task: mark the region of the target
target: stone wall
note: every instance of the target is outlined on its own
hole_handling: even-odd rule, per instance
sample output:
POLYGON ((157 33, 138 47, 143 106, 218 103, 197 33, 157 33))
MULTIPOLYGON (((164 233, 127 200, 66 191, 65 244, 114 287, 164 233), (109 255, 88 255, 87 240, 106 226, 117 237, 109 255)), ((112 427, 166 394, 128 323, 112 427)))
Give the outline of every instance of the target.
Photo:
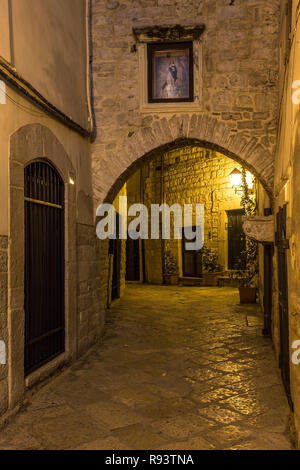
MULTIPOLYGON (((7 258, 8 240, 8 236, 0 236, 0 341, 4 341, 7 346, 8 342, 7 309, 8 289, 8 262, 7 258)), ((0 363, 0 417, 7 410, 8 406, 8 366, 0 363)))
POLYGON ((141 157, 157 148, 180 138, 190 138, 212 143, 227 155, 243 161, 261 180, 265 187, 271 192, 274 170, 273 166, 278 114, 278 76, 279 0, 237 0, 231 4, 228 0, 108 0, 104 2, 93 0, 93 62, 94 96, 96 121, 99 131, 93 147, 92 162, 94 181, 94 198, 96 204, 108 196, 113 199, 128 177, 124 172, 141 157), (201 75, 202 81, 202 96, 201 109, 198 113, 176 111, 171 113, 163 110, 151 114, 142 112, 139 90, 141 86, 142 72, 136 49, 140 49, 131 31, 134 26, 205 24, 206 28, 201 40, 203 54, 201 75))
POLYGON ((59 125, 55 132, 42 124, 34 123, 23 126, 10 136, 10 153, 7 157, 9 190, 7 194, 2 192, 3 199, 9 197, 8 237, 0 237, 0 340, 6 340, 8 366, 0 366, 0 416, 7 404, 7 380, 2 380, 8 377, 9 410, 4 415, 3 420, 22 403, 25 389, 44 379, 64 364, 74 361, 90 347, 100 336, 104 325, 104 310, 100 290, 100 266, 99 241, 96 236, 90 186, 90 166, 87 141, 73 134, 71 139, 69 130, 62 132, 59 125), (65 274, 65 311, 66 343, 65 352, 24 378, 24 329, 25 323, 24 300, 24 267, 25 263, 24 242, 24 167, 37 158, 52 164, 60 174, 65 188, 64 212, 65 222, 65 250, 64 254, 65 274), (57 136, 57 132, 70 151, 70 158, 57 136), (74 178, 75 184, 70 183, 70 174, 74 178))
MULTIPOLYGON (((163 160, 159 157, 155 158, 142 172, 143 176, 144 200, 145 205, 149 208, 151 204, 165 202, 170 206, 174 204, 193 204, 193 221, 195 225, 195 210, 196 204, 204 204, 205 216, 205 223, 204 230, 206 246, 217 252, 219 262, 226 271, 228 259, 227 251, 228 239, 226 227, 227 219, 226 210, 240 209, 240 195, 235 193, 230 184, 229 175, 234 168, 239 167, 236 162, 216 152, 204 148, 194 147, 187 147, 174 150, 164 155, 163 160)), ((161 240, 145 240, 145 254, 147 281, 160 283, 162 279, 161 240)), ((174 239, 172 222, 171 240, 164 240, 164 250, 170 250, 178 260, 180 272, 182 271, 181 260, 181 240, 174 239)))
POLYGON ((101 335, 105 319, 103 297, 101 291, 100 253, 99 246, 99 241, 96 236, 94 226, 89 226, 77 223, 77 256, 78 282, 77 286, 78 308, 78 351, 79 355, 83 354, 101 335))

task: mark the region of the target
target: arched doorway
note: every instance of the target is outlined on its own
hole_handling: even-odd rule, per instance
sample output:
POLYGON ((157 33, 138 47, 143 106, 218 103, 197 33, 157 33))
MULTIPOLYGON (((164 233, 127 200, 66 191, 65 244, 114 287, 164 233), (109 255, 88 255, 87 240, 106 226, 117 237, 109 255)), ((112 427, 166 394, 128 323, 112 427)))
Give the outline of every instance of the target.
POLYGON ((45 161, 34 161, 25 167, 24 182, 25 210, 25 343, 25 358, 24 363, 25 375, 29 374, 61 353, 65 351, 65 311, 64 288, 64 185, 60 176, 54 167, 45 161))
MULTIPOLYGON (((114 183, 107 195, 106 201, 117 205, 118 194, 127 194, 128 206, 137 203, 143 203, 151 214, 151 204, 166 204, 170 207, 174 204, 184 205, 193 202, 202 204, 205 209, 205 245, 216 258, 215 263, 222 267, 219 271, 226 273, 220 281, 227 285, 231 272, 243 267, 244 261, 241 255, 245 248, 245 238, 242 227, 245 210, 242 203, 242 190, 233 186, 230 175, 236 171, 241 174, 243 168, 252 181, 251 193, 257 205, 257 215, 263 216, 265 207, 271 210, 272 198, 262 179, 240 158, 215 146, 188 140, 182 140, 171 143, 145 155, 129 167, 114 183)), ((172 251, 177 260, 179 275, 189 285, 192 277, 197 285, 203 273, 201 253, 185 251, 183 241, 140 240, 136 257, 127 248, 127 262, 124 271, 134 263, 139 268, 138 276, 127 276, 127 280, 144 281, 157 284, 163 283, 164 253, 172 251), (150 268, 145 271, 145 263, 150 268)), ((260 253, 261 274, 263 269, 263 251, 261 246, 260 253)), ((263 301, 263 285, 260 287, 260 300, 263 301)))

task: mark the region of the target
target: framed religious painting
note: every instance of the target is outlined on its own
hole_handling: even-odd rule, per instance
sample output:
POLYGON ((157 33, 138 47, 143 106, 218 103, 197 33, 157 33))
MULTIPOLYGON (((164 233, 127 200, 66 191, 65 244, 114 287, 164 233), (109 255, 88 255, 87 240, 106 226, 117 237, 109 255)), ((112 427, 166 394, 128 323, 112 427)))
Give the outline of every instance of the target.
POLYGON ((191 102, 194 100, 193 53, 193 42, 184 42, 180 43, 148 44, 148 103, 179 102, 191 102))

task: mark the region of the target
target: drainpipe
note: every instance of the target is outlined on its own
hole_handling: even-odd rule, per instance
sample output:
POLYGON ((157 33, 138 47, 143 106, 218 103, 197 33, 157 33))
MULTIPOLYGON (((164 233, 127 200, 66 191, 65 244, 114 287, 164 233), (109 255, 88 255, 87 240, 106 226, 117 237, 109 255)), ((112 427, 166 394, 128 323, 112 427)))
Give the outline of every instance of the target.
POLYGON ((93 45, 92 26, 92 0, 86 0, 86 87, 87 95, 88 115, 88 119, 90 127, 91 137, 91 142, 95 141, 97 133, 95 122, 94 105, 93 80, 92 66, 93 62, 93 50, 92 43, 93 45))

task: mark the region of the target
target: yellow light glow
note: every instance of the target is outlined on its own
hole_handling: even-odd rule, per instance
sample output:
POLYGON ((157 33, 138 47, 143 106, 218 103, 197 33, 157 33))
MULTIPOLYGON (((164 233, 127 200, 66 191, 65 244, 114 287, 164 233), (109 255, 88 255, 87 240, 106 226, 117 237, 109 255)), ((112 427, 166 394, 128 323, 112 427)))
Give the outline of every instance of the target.
POLYGON ((230 174, 229 176, 231 185, 234 189, 238 189, 242 184, 242 174, 239 170, 235 168, 230 174))
POLYGON ((248 171, 246 173, 246 181, 249 189, 252 190, 254 186, 254 178, 252 174, 248 171))
POLYGON ((71 177, 69 177, 69 182, 71 185, 75 185, 75 180, 71 177))

